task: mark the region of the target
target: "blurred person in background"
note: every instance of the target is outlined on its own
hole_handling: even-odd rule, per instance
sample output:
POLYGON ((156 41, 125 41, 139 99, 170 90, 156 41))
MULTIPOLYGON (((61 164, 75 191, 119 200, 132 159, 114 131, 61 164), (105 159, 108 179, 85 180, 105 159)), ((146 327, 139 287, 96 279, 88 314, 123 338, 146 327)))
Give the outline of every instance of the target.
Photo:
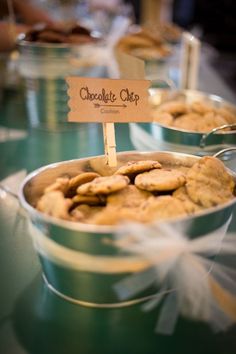
POLYGON ((33 25, 40 23, 44 23, 48 25, 53 25, 54 22, 49 15, 45 11, 31 3, 29 0, 0 0, 0 52, 6 52, 11 50, 15 48, 16 43, 16 39, 19 34, 25 32, 33 25), (14 18, 10 18, 11 13, 13 13, 14 18), (16 20, 15 25, 11 22, 16 20))

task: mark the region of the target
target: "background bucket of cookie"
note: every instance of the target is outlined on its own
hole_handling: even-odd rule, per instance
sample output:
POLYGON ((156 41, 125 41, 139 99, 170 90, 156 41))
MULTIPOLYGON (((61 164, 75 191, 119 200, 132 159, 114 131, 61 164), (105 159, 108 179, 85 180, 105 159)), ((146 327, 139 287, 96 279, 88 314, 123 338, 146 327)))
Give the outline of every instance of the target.
MULTIPOLYGON (((77 33, 67 36, 62 32, 49 30, 39 30, 19 37, 18 43, 19 53, 19 72, 25 83, 25 94, 28 117, 30 127, 54 130, 69 129, 70 127, 67 121, 68 105, 67 86, 64 78, 69 75, 80 76, 98 76, 105 72, 104 66, 101 62, 100 55, 103 50, 103 46, 101 42, 87 34, 82 36, 82 43, 79 39, 77 44, 75 40, 77 33), (42 32, 43 40, 37 38, 42 32), (73 37, 69 42, 68 37, 73 37), (55 38, 50 36, 58 36, 55 38)), ((80 33, 77 38, 81 38, 80 33)))
POLYGON ((153 122, 140 124, 134 123, 130 123, 130 134, 133 144, 138 150, 145 151, 162 149, 172 151, 185 152, 202 155, 213 154, 221 149, 236 145, 236 107, 219 96, 208 94, 200 91, 190 90, 172 90, 150 89, 150 101, 152 112, 153 122))
MULTIPOLYGON (((144 274, 145 279, 146 270, 150 267, 150 263, 144 258, 120 247, 117 239, 118 225, 91 224, 78 221, 63 220, 40 211, 36 207, 38 201, 48 186, 55 182, 55 179, 65 176, 72 178, 82 171, 101 173, 101 165, 105 168, 104 172, 106 176, 115 173, 104 162, 104 157, 89 158, 62 162, 47 166, 31 173, 22 184, 20 195, 20 200, 29 217, 30 232, 37 252, 41 261, 44 277, 48 286, 53 292, 67 300, 82 305, 102 307, 115 307, 131 305, 151 297, 159 291, 159 284, 150 284, 143 290, 138 291, 126 301, 122 300, 115 290, 117 284, 127 277, 140 273, 144 274)), ((178 215, 166 221, 175 230, 184 229, 189 240, 208 234, 219 228, 228 221, 236 201, 236 197, 215 207, 207 208, 195 214, 178 215)), ((198 161, 199 157, 183 154, 165 152, 153 153, 129 153, 118 153, 118 167, 124 165, 129 161, 152 160, 158 161, 163 165, 186 169, 191 167, 198 161)), ((235 176, 232 172, 233 180, 235 176)), ((56 207, 60 207, 58 202, 56 207)))

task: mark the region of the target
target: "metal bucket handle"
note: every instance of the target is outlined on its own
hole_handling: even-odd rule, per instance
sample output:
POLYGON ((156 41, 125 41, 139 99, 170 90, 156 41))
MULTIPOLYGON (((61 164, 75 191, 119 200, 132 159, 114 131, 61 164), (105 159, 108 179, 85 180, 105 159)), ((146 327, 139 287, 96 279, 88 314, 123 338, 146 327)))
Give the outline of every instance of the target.
POLYGON ((214 134, 219 131, 226 129, 224 128, 229 128, 233 130, 236 129, 236 124, 226 124, 228 125, 223 125, 219 127, 213 129, 208 133, 203 134, 203 135, 200 141, 200 144, 199 144, 201 148, 205 148, 206 146, 206 142, 209 137, 210 136, 214 134))
POLYGON ((223 155, 228 152, 233 151, 235 151, 236 153, 236 145, 235 147, 231 147, 223 149, 219 151, 213 155, 214 157, 218 158, 222 155, 223 155))
POLYGON ((19 196, 15 193, 8 187, 0 183, 0 192, 1 190, 12 197, 18 202, 19 206, 19 208, 17 212, 18 212, 21 217, 28 218, 28 215, 24 208, 22 206, 20 202, 20 200, 19 196))
POLYGON ((4 184, 0 184, 0 190, 4 191, 5 193, 11 195, 13 197, 19 202, 19 198, 17 194, 11 191, 8 187, 3 185, 4 184))
POLYGON ((153 78, 155 79, 150 78, 151 82, 151 89, 157 88, 158 89, 169 89, 173 90, 176 89, 176 85, 175 84, 171 79, 167 78, 164 79, 160 78, 153 78))
POLYGON ((20 215, 27 218, 28 216, 27 212, 25 210, 22 206, 20 202, 20 199, 18 195, 11 190, 11 189, 4 185, 0 183, 0 192, 1 190, 12 197, 18 202, 19 206, 18 213, 19 211, 20 215))

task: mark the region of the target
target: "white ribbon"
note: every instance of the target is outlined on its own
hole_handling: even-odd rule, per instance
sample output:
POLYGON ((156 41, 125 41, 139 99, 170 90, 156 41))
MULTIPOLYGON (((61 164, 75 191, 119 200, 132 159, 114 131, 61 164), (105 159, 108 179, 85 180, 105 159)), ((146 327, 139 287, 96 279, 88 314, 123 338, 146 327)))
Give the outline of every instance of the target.
POLYGON ((154 267, 127 277, 115 285, 115 289, 120 299, 125 300, 131 298, 155 283, 160 289, 155 297, 145 303, 142 307, 144 311, 149 311, 162 303, 156 329, 157 333, 172 334, 179 315, 195 320, 209 323, 214 330, 226 330, 236 319, 236 262, 226 265, 220 260, 220 256, 225 256, 229 263, 230 256, 236 255, 236 235, 226 233, 231 220, 231 217, 222 227, 207 235, 191 240, 186 236, 183 230, 181 232, 169 224, 161 224, 150 226, 138 224, 128 224, 122 227, 117 235, 117 246, 123 249, 147 259, 154 267))
POLYGON ((133 272, 137 272, 141 269, 150 267, 150 265, 144 258, 133 256, 117 256, 99 255, 95 255, 71 249, 60 244, 52 239, 43 232, 37 227, 33 225, 29 219, 28 227, 34 243, 34 247, 41 256, 45 257, 57 265, 77 271, 85 271, 94 273, 113 274, 120 273, 118 274, 133 272))
POLYGON ((55 242, 37 228, 31 224, 31 232, 37 252, 59 265, 79 271, 86 271, 94 273, 114 274, 131 273, 133 274, 125 277, 120 282, 115 284, 114 288, 122 303, 132 303, 133 298, 145 301, 141 308, 145 311, 149 311, 160 305, 160 312, 156 328, 156 332, 164 334, 172 334, 179 315, 198 321, 203 321, 209 324, 216 331, 225 330, 236 321, 236 268, 234 258, 236 254, 236 234, 226 234, 231 218, 224 225, 208 235, 201 236, 191 240, 186 235, 184 230, 178 230, 170 224, 161 224, 149 226, 141 224, 126 224, 119 231, 113 244, 117 247, 128 252, 127 256, 122 255, 118 256, 92 255, 70 249, 55 242), (159 290, 156 294, 140 299, 140 293, 152 285, 156 285, 159 290))

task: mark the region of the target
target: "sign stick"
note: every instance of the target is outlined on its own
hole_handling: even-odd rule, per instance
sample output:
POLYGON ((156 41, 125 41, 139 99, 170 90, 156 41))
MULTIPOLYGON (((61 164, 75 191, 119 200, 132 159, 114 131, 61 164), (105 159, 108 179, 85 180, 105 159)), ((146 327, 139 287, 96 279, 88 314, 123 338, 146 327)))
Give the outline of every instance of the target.
POLYGON ((104 145, 104 149, 107 160, 107 164, 111 167, 116 167, 117 165, 116 146, 115 134, 115 130, 114 123, 103 123, 103 131, 104 145))

